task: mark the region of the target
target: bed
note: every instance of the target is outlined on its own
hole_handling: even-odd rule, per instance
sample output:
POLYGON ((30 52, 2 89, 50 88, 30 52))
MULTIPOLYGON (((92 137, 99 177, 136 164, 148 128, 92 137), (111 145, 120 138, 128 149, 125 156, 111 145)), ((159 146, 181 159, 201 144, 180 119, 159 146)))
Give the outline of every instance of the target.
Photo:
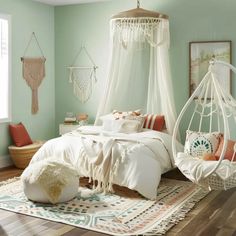
MULTIPOLYGON (((148 199, 155 199, 157 194, 157 190, 162 174, 174 168, 174 160, 172 155, 171 144, 172 136, 166 133, 145 129, 141 132, 129 134, 122 133, 106 132, 102 131, 101 126, 83 126, 74 131, 57 138, 47 141, 38 151, 33 157, 30 163, 31 164, 44 159, 54 157, 63 162, 69 163, 75 167, 78 171, 80 176, 91 177, 89 178, 99 179, 101 175, 105 176, 105 172, 101 172, 100 168, 96 174, 93 167, 97 164, 104 170, 109 170, 106 186, 109 191, 109 182, 135 190, 148 199), (100 154, 100 163, 97 158, 100 154)), ((184 148, 178 142, 177 147, 180 151, 184 148)))

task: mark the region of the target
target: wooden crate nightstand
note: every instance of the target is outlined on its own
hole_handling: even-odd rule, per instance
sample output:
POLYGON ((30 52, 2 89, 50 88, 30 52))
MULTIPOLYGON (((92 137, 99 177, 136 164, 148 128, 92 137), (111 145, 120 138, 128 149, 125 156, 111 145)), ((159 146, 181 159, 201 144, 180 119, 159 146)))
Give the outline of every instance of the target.
POLYGON ((59 135, 63 135, 64 134, 72 131, 77 129, 78 128, 82 126, 78 124, 73 125, 75 124, 60 124, 59 127, 59 135))

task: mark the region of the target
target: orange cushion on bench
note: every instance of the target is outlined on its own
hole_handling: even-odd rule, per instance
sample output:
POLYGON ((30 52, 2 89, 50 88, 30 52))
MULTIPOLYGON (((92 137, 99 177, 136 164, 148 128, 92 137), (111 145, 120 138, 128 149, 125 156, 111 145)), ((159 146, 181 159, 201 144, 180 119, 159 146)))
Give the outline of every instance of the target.
POLYGON ((9 127, 10 134, 13 141, 15 145, 15 146, 19 147, 31 144, 33 143, 25 127, 22 123, 18 123, 20 124, 10 124, 9 127))

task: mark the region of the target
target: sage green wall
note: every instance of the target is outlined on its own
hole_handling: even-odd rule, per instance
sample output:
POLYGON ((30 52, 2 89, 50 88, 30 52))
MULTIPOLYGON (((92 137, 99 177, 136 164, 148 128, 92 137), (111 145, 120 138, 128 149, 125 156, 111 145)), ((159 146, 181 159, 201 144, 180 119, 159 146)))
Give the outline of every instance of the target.
MULTIPOLYGON (((3 13, 10 14, 12 19, 12 122, 23 122, 29 132, 32 139, 48 139, 54 136, 55 127, 54 123, 55 117, 55 88, 54 65, 54 8, 46 5, 34 2, 31 0, 0 0, 0 12, 3 13), (39 110, 38 114, 34 115, 31 114, 31 90, 23 79, 22 76, 22 65, 20 59, 23 54, 29 40, 32 32, 35 32, 46 58, 46 76, 40 87, 38 92, 39 98, 39 110)), ((7 154, 7 146, 11 143, 8 132, 8 123, 0 123, 0 157, 7 154)), ((29 50, 27 55, 40 55, 33 42, 29 50)))
MULTIPOLYGON (((107 75, 108 68, 109 46, 109 20, 110 16, 118 12, 133 8, 135 7, 135 1, 131 0, 108 1, 107 2, 59 7, 55 8, 55 48, 56 56, 55 60, 56 70, 56 122, 57 124, 63 121, 66 111, 81 112, 87 112, 93 121, 97 108, 104 86, 104 82, 107 75), (91 98, 86 104, 82 104, 74 97, 71 84, 67 83, 68 73, 65 66, 71 63, 79 48, 84 43, 88 49, 94 60, 99 65, 98 74, 98 82, 91 98)), ((141 2, 143 8, 154 10, 168 14, 170 18, 170 27, 171 39, 170 58, 175 101, 178 114, 188 98, 188 93, 189 79, 188 75, 189 71, 188 58, 189 58, 188 45, 189 41, 214 40, 232 40, 233 64, 235 61, 234 52, 235 54, 236 31, 235 27, 236 17, 235 11, 236 7, 236 2, 229 0, 164 0, 146 0, 141 2)), ((235 82, 233 82, 233 96, 236 90, 235 82)))

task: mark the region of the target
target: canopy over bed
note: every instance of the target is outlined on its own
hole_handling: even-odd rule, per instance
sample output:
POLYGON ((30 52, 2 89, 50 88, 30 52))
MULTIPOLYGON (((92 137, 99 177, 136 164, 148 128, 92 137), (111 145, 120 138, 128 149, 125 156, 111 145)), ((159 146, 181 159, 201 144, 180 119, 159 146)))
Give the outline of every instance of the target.
POLYGON ((143 113, 161 114, 165 116, 167 130, 171 135, 176 119, 176 114, 174 104, 172 84, 170 72, 169 57, 168 53, 170 40, 169 29, 169 21, 167 15, 156 12, 150 11, 140 8, 138 0, 137 8, 123 12, 114 15, 110 21, 111 52, 110 61, 109 73, 106 84, 104 89, 104 93, 99 106, 96 119, 95 124, 99 124, 99 117, 114 110, 129 110, 142 109, 143 113))

